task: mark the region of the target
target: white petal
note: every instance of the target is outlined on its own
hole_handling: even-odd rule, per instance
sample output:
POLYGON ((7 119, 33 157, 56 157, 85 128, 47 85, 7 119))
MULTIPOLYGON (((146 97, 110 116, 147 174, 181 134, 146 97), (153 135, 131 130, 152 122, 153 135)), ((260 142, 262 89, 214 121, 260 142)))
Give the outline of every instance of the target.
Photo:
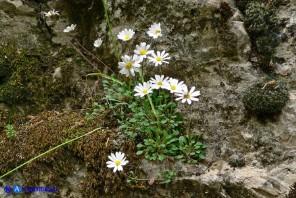
POLYGON ((113 154, 115 153, 111 153, 111 157, 115 160, 116 159, 116 155, 113 154))
POLYGON ((113 170, 113 172, 116 172, 118 167, 116 165, 113 170))
POLYGON ((200 95, 200 91, 197 91, 190 94, 192 96, 199 96, 200 95))
POLYGON ((120 164, 118 167, 118 171, 123 171, 123 168, 120 164))
POLYGON ((113 168, 117 165, 113 164, 110 164, 106 166, 109 168, 113 168))
POLYGON ((199 99, 197 98, 191 98, 192 101, 199 101, 199 99))

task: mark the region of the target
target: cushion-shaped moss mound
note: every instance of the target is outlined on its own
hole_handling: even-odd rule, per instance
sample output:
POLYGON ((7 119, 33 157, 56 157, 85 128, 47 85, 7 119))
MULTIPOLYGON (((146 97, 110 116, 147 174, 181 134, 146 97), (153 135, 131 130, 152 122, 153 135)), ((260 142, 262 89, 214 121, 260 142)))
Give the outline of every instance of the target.
POLYGON ((268 78, 264 80, 256 83, 247 89, 243 96, 243 102, 246 109, 250 112, 256 114, 261 114, 272 115, 280 113, 282 109, 286 104, 289 99, 289 93, 288 88, 285 82, 268 78))

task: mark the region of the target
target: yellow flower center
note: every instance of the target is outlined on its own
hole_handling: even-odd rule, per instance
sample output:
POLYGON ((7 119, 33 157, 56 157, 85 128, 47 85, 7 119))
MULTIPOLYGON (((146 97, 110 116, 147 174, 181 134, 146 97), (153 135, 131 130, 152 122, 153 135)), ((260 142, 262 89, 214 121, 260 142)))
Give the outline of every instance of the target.
POLYGON ((127 62, 126 65, 126 69, 131 69, 132 65, 132 62, 127 62))
POLYGON ((172 90, 176 90, 177 87, 173 85, 171 87, 172 90))
POLYGON ((117 166, 121 165, 121 161, 119 160, 115 160, 115 165, 117 166))
POLYGON ((145 94, 149 91, 146 89, 145 89, 143 90, 143 94, 145 94))
POLYGON ((146 50, 142 50, 144 49, 140 50, 140 54, 142 55, 146 55, 147 51, 146 53, 146 50))
POLYGON ((184 98, 189 99, 190 99, 190 94, 188 93, 184 95, 184 98))
POLYGON ((161 32, 161 30, 157 30, 156 29, 155 34, 159 35, 161 32))
POLYGON ((130 35, 126 35, 125 38, 125 40, 128 40, 132 37, 130 35))
POLYGON ((162 86, 164 84, 160 81, 156 83, 158 84, 156 85, 162 86))
POLYGON ((162 57, 156 57, 157 62, 158 61, 162 61, 162 57))

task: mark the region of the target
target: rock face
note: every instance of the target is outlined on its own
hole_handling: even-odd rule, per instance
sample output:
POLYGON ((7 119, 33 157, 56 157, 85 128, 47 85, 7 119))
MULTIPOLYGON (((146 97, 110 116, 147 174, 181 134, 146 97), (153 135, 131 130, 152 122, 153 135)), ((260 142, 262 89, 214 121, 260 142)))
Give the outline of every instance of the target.
MULTIPOLYGON (((277 49, 277 56, 283 61, 276 63, 276 73, 290 85, 290 100, 280 115, 270 119, 260 119, 247 114, 242 103, 242 95, 247 88, 258 79, 263 78, 265 74, 253 67, 248 58, 251 48, 249 39, 240 12, 231 0, 225 1, 228 6, 222 8, 219 0, 184 0, 176 1, 172 0, 152 1, 134 0, 119 0, 117 1, 107 1, 114 36, 127 27, 136 31, 135 38, 128 43, 118 42, 119 54, 125 54, 141 42, 152 43, 154 49, 167 51, 171 56, 170 64, 161 68, 164 74, 184 80, 186 84, 197 87, 201 92, 200 101, 192 106, 192 110, 188 106, 180 105, 184 113, 192 111, 187 116, 193 126, 193 131, 203 133, 204 141, 208 146, 206 160, 206 165, 191 166, 175 164, 175 168, 182 173, 178 179, 162 191, 158 192, 157 196, 164 197, 173 196, 175 189, 181 196, 186 192, 187 197, 198 195, 205 197, 282 197, 289 192, 289 188, 296 180, 296 136, 296 79, 295 46, 296 30, 295 1, 278 9, 278 17, 285 21, 285 25, 282 30, 285 38, 277 49), (160 22, 164 35, 155 41, 150 40, 145 32, 153 22, 160 22), (209 194, 212 190, 213 196, 209 194)), ((61 15, 53 22, 41 15, 43 11, 48 11, 49 7, 60 8, 66 8, 60 1, 52 1, 42 4, 31 1, 12 1, 0 0, 0 42, 12 40, 20 46, 31 48, 44 45, 62 46, 75 37, 83 38, 86 34, 80 30, 76 33, 66 35, 62 32, 64 28, 75 21, 71 12, 61 10, 61 15)), ((106 61, 116 64, 114 52, 110 54, 112 50, 111 40, 105 20, 89 27, 88 38, 82 39, 86 45, 93 46, 87 40, 99 37, 104 41, 95 53, 106 61)), ((144 161, 141 167, 151 178, 159 166, 155 166, 150 162, 144 161)), ((85 12, 93 12, 96 8, 102 12, 102 5, 90 4, 83 8, 85 12)), ((103 13, 99 14, 90 20, 102 19, 103 13)), ((67 1, 70 7, 81 1, 67 1)), ((144 193, 140 192, 136 195, 146 197, 144 193)))

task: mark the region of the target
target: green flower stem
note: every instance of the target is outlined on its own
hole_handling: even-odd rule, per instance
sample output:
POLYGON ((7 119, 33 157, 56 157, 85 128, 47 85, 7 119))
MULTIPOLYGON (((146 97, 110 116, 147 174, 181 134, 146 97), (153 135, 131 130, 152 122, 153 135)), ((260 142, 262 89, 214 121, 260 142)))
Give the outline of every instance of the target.
POLYGON ((120 58, 117 45, 112 32, 112 25, 111 25, 108 13, 107 5, 106 4, 106 0, 102 0, 105 13, 105 18, 108 25, 108 27, 111 37, 114 49, 116 56, 116 57, 118 60, 119 62, 120 60, 120 58))
MULTIPOLYGON (((160 121, 159 120, 153 104, 151 98, 149 94, 147 94, 148 99, 153 113, 155 116, 157 120, 158 127, 160 130, 160 121)), ((139 73, 142 80, 142 83, 144 83, 144 79, 143 74, 141 69, 139 69, 139 73)))
POLYGON ((145 81, 144 80, 143 73, 141 69, 139 69, 139 73, 143 84, 145 81))
POLYGON ((150 96, 151 95, 147 94, 148 99, 152 110, 158 122, 159 122, 158 117, 156 113, 155 109, 150 96))
POLYGON ((97 131, 102 128, 98 127, 100 128, 97 128, 87 133, 72 139, 65 142, 50 149, 29 160, 13 169, 4 174, 0 176, 0 180, 1 179, 15 171, 24 166, 41 157, 61 147, 74 141, 79 139, 83 137, 91 134, 97 131))

